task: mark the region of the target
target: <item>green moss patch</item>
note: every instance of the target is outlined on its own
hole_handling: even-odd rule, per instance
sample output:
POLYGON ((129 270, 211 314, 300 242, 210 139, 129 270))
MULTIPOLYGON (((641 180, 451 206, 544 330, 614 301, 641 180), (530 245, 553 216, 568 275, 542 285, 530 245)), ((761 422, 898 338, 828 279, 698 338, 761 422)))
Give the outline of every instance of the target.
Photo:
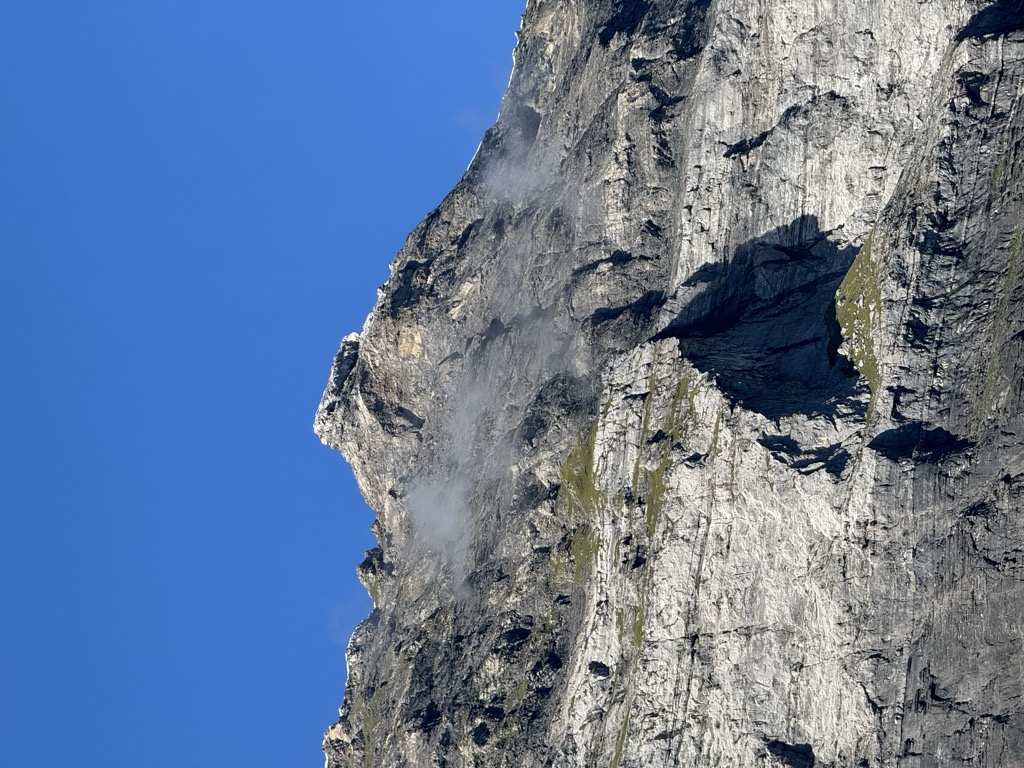
POLYGON ((876 341, 880 327, 881 309, 880 268, 872 247, 872 234, 860 250, 839 288, 836 297, 836 316, 843 337, 847 343, 853 365, 866 379, 872 394, 872 404, 880 386, 881 380, 876 348, 876 341))
POLYGON ((597 531, 588 525, 582 525, 573 532, 571 541, 570 550, 574 564, 574 582, 583 583, 591 574, 596 565, 598 553, 601 545, 601 541, 597 531))
POLYGON ((563 464, 560 471, 562 486, 559 493, 559 502, 568 512, 570 516, 586 519, 593 519, 598 510, 604 506, 606 496, 598 487, 594 456, 597 432, 597 424, 595 424, 586 439, 578 441, 563 464))

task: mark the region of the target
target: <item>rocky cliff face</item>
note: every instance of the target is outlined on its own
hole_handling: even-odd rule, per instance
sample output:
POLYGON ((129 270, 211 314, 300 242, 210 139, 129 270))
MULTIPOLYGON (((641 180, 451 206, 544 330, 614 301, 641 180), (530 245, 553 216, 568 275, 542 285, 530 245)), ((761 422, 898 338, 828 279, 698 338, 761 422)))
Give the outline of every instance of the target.
POLYGON ((323 742, 329 766, 1024 766, 1024 418, 1024 2, 1008 0, 529 0, 502 111, 462 181, 410 236, 362 332, 343 341, 315 422, 322 440, 345 453, 377 518, 378 541, 358 570, 377 607, 351 640, 345 706, 323 742))

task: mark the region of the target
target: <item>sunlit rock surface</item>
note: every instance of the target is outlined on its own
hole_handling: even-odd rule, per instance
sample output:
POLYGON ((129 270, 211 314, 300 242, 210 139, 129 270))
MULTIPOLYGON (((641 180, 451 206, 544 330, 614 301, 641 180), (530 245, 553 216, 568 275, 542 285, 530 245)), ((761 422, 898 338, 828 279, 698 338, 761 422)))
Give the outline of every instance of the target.
POLYGON ((345 338, 316 418, 317 433, 347 457, 371 506, 379 545, 358 569, 377 607, 352 638, 342 717, 324 737, 328 768, 347 766, 1024 766, 1024 572, 1022 372, 1024 357, 1024 3, 1013 0, 529 0, 502 113, 461 182, 409 237, 361 334, 345 338))

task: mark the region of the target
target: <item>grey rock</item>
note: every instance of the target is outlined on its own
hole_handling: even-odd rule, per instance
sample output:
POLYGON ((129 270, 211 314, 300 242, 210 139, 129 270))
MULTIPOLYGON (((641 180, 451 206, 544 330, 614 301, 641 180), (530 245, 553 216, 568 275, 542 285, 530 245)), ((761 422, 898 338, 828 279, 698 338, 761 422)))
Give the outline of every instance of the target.
POLYGON ((323 741, 328 766, 1024 766, 1024 522, 1024 375, 1024 4, 1015 0, 625 0, 531 0, 526 8, 509 93, 463 180, 409 237, 361 333, 344 340, 315 420, 319 436, 346 456, 376 517, 377 547, 358 569, 376 607, 350 640, 345 705, 323 741))

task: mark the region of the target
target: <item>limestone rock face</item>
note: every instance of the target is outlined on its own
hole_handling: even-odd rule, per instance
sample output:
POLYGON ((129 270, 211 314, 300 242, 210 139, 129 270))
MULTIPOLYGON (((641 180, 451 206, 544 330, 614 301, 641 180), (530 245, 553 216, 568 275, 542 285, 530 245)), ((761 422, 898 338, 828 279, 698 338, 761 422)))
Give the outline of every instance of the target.
POLYGON ((371 506, 379 544, 358 569, 377 606, 351 639, 345 705, 323 742, 329 768, 353 766, 791 766, 1024 766, 1024 313, 1024 2, 1008 0, 529 0, 502 111, 463 179, 407 240, 362 332, 344 339, 316 418, 317 434, 347 457, 371 506))

